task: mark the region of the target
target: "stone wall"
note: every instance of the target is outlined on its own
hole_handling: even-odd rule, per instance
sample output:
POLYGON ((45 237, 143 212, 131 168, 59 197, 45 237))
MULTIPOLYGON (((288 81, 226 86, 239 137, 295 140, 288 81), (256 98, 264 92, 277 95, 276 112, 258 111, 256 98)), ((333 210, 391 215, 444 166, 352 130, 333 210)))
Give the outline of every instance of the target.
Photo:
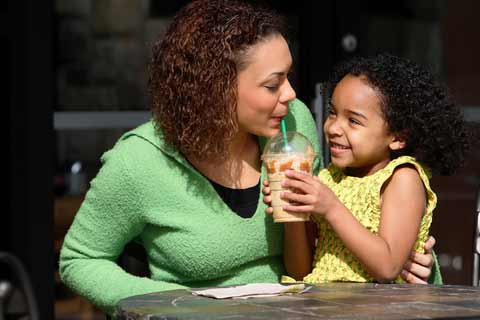
MULTIPOLYGON (((149 110, 146 69, 150 54, 150 45, 157 37, 161 38, 171 20, 170 12, 164 15, 160 12, 150 13, 150 0, 55 0, 56 28, 56 100, 55 111, 120 111, 131 110, 136 111, 149 110)), ((95 175, 100 165, 99 159, 104 152, 112 147, 117 139, 129 128, 113 128, 106 130, 62 130, 56 132, 56 156, 57 170, 61 175, 65 165, 76 160, 82 161, 90 179, 95 175)))
POLYGON ((56 59, 57 73, 57 110, 87 110, 91 111, 106 110, 148 110, 148 97, 146 87, 147 77, 145 72, 150 50, 148 45, 154 38, 163 33, 170 20, 169 16, 151 18, 149 12, 150 0, 57 0, 56 5, 58 46, 56 59))

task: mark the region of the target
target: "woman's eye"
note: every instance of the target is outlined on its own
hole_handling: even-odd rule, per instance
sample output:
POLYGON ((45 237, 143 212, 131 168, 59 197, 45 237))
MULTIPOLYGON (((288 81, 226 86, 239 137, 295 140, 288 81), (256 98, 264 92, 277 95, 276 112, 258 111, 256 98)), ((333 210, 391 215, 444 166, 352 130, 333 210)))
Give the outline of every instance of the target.
POLYGON ((265 85, 264 87, 268 90, 272 92, 274 92, 278 90, 279 86, 275 85, 265 85))

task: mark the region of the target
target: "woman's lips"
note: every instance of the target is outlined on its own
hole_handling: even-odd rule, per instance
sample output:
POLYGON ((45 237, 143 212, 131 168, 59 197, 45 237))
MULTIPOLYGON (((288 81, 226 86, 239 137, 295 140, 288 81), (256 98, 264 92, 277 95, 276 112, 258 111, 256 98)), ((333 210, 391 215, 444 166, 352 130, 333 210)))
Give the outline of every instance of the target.
POLYGON ((275 124, 278 124, 282 121, 280 120, 284 117, 271 117, 272 122, 275 124))

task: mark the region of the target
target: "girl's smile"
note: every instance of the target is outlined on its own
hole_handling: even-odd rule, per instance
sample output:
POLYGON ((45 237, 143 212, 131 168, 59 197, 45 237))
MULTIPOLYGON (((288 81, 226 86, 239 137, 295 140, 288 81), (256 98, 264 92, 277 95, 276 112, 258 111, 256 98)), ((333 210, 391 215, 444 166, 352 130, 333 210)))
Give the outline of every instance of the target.
POLYGON ((341 153, 346 152, 350 149, 351 149, 350 147, 330 141, 330 151, 333 156, 339 156, 341 153))

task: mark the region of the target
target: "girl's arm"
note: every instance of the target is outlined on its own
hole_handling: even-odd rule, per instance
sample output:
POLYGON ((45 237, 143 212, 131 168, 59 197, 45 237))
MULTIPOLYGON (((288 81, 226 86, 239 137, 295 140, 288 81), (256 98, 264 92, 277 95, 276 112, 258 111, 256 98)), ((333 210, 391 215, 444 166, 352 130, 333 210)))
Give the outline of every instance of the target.
POLYGON ((288 171, 287 176, 295 180, 287 180, 285 187, 300 189, 304 194, 283 193, 284 200, 299 202, 303 205, 297 206, 285 206, 286 211, 299 212, 310 212, 323 216, 329 223, 347 247, 365 267, 372 276, 379 281, 389 281, 395 279, 400 272, 410 254, 415 242, 426 205, 424 186, 416 170, 410 167, 405 166, 396 169, 390 180, 385 183, 382 197, 380 226, 378 234, 373 234, 358 222, 348 209, 342 204, 330 189, 321 183, 318 179, 309 177, 298 172, 288 171))

